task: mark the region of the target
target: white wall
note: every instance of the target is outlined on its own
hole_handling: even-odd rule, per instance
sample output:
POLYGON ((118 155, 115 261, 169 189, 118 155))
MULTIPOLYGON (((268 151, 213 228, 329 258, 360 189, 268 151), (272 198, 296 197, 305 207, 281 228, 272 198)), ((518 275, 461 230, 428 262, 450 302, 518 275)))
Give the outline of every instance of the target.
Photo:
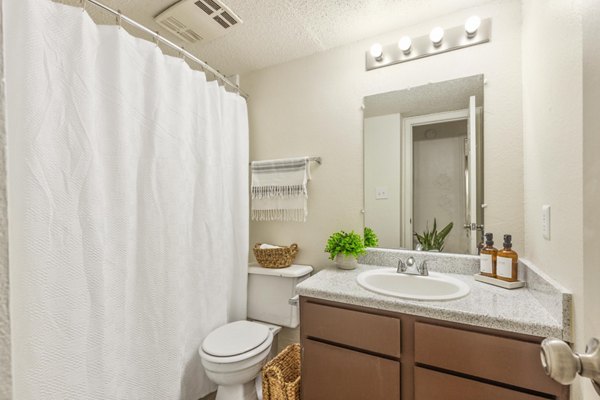
POLYGON ((322 267, 328 263, 327 256, 323 251, 327 237, 333 232, 341 229, 358 231, 362 230, 363 187, 362 138, 363 118, 361 107, 364 96, 484 73, 488 83, 485 89, 485 197, 495 202, 486 211, 486 229, 498 234, 512 233, 517 251, 523 248, 522 120, 521 85, 521 12, 520 1, 494 1, 488 5, 460 12, 373 38, 242 76, 242 86, 250 95, 249 103, 251 142, 251 159, 256 160, 302 155, 323 156, 323 165, 313 169, 313 179, 309 185, 309 216, 306 224, 259 222, 251 224, 251 243, 262 241, 283 244, 297 242, 301 250, 296 261, 322 267), (394 43, 401 34, 426 35, 434 24, 449 27, 460 25, 472 14, 493 18, 493 35, 490 43, 367 72, 364 65, 364 53, 374 41, 394 43))
POLYGON ((2 0, 0 0, 0 117, 0 400, 10 400, 12 396, 11 371, 10 323, 9 310, 9 287, 8 264, 8 237, 7 232, 8 228, 6 200, 6 169, 5 158, 6 142, 5 119, 5 106, 3 40, 2 11, 2 0))
MULTIPOLYGON (((600 37, 600 0, 585 0, 583 12, 583 165, 584 263, 584 336, 586 340, 592 337, 600 338, 600 247, 598 243, 600 235, 600 172, 600 158, 598 154, 600 147, 600 119, 598 115, 600 108, 600 47, 597 42, 600 37)), ((595 392, 589 382, 585 382, 583 387, 586 399, 597 399, 595 392)))
POLYGON ((364 119, 364 161, 365 165, 364 186, 365 194, 364 198, 365 212, 364 216, 365 226, 372 228, 379 237, 379 247, 390 248, 399 248, 401 243, 401 204, 400 193, 401 179, 400 154, 401 148, 400 139, 401 135, 400 114, 392 114, 364 119), (385 188, 387 192, 387 198, 376 199, 376 192, 379 188, 385 188))
MULTIPOLYGON (((600 145, 597 117, 600 100, 598 73, 600 64, 597 45, 599 17, 597 3, 594 14, 582 12, 582 1, 546 0, 525 0, 523 6, 523 82, 525 177, 525 256, 574 293, 574 319, 576 350, 583 351, 588 338, 593 334, 600 336, 598 307, 600 303, 598 292, 600 255, 597 242, 600 229, 600 216, 598 212, 600 165, 596 156, 600 145), (551 240, 544 240, 541 230, 541 208, 544 203, 552 206, 551 225, 551 240), (585 33, 581 20, 587 20, 585 33), (582 40, 585 36, 585 49, 582 40)), ((588 382, 577 381, 573 388, 573 399, 579 399, 585 391, 585 400, 596 398, 588 382)))
POLYGON ((572 2, 557 0, 526 0, 523 7, 523 62, 524 152, 526 156, 524 166, 525 202, 525 232, 526 254, 530 260, 544 269, 563 284, 580 294, 582 283, 582 187, 582 75, 582 44, 581 15, 572 2), (541 206, 549 203, 552 207, 551 224, 551 240, 543 239, 541 229, 541 206))

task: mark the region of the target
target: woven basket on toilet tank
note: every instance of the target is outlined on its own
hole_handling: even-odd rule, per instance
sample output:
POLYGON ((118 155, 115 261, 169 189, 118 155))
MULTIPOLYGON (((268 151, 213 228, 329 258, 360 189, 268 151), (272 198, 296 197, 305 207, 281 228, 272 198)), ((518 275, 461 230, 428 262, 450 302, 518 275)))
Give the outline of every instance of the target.
POLYGON ((298 245, 294 243, 289 246, 283 246, 275 248, 260 249, 261 243, 256 243, 254 246, 253 251, 258 264, 266 268, 284 268, 290 266, 293 262, 299 250, 298 245))

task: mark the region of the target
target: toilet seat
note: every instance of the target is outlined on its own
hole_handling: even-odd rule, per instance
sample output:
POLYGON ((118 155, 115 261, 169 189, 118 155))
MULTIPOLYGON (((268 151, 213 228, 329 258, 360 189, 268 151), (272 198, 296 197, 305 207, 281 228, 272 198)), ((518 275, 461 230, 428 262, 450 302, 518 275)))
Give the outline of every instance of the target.
POLYGON ((210 333, 204 340, 200 349, 201 354, 206 360, 214 363, 225 364, 237 362, 250 358, 262 352, 266 349, 270 347, 273 340, 273 335, 267 326, 253 322, 244 320, 242 321, 237 321, 224 325, 210 333))

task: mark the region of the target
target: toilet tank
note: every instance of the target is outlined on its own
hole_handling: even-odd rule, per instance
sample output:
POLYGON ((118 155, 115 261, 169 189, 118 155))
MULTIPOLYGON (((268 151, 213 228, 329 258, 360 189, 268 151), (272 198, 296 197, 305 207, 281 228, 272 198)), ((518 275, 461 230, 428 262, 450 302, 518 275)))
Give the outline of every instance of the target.
POLYGON ((286 268, 274 269, 261 267, 257 265, 249 265, 248 274, 248 319, 260 321, 292 328, 296 328, 299 324, 299 305, 296 298, 296 285, 308 277, 313 270, 312 266, 294 264, 286 268))

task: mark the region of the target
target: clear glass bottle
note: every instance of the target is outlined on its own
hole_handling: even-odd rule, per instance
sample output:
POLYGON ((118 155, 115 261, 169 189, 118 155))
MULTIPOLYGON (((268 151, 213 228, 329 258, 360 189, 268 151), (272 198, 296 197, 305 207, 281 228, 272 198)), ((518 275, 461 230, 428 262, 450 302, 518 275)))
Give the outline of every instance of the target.
POLYGON ((485 247, 482 248, 480 252, 480 275, 496 278, 496 270, 497 256, 498 250, 493 246, 494 242, 492 233, 486 233, 485 236, 486 240, 485 243, 485 247))
POLYGON ((512 236, 507 233, 504 237, 503 249, 499 250, 497 254, 497 267, 496 271, 497 275, 497 279, 499 279, 510 282, 514 282, 518 280, 518 255, 512 248, 512 236))

